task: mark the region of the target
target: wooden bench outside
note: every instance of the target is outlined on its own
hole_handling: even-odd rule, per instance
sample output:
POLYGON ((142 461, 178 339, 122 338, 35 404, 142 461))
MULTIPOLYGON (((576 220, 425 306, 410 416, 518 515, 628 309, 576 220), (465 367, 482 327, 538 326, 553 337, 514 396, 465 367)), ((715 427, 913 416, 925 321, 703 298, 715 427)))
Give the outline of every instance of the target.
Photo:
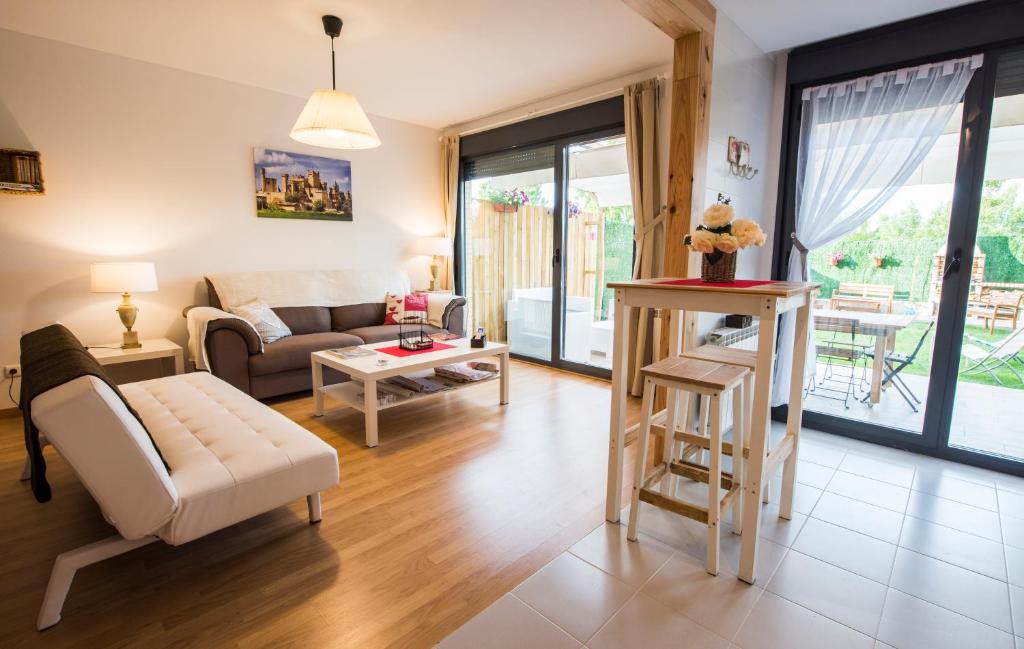
POLYGON ((829 308, 835 310, 855 310, 888 313, 892 312, 895 290, 894 285, 886 285, 859 283, 841 282, 830 298, 829 308))

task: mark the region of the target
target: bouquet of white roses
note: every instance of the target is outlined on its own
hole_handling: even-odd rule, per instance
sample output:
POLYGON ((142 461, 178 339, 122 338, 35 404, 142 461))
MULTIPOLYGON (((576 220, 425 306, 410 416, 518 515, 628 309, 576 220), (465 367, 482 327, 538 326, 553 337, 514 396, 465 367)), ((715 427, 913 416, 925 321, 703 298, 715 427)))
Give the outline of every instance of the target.
POLYGON ((703 223, 692 233, 684 236, 684 244, 690 246, 694 251, 706 254, 713 254, 717 251, 726 254, 731 254, 742 248, 765 245, 766 235, 757 223, 748 219, 735 219, 734 209, 729 204, 716 204, 707 208, 703 216, 703 223))

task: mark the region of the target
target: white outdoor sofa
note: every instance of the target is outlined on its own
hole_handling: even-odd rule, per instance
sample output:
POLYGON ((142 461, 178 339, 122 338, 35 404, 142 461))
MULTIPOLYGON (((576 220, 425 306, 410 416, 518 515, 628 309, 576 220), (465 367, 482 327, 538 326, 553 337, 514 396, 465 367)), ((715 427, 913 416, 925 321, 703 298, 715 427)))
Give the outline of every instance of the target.
POLYGON ((118 535, 60 554, 56 559, 37 622, 40 631, 61 621, 61 610, 77 569, 126 552, 159 539, 175 547, 306 496, 311 524, 320 521, 320 493, 339 482, 339 466, 335 449, 284 416, 208 373, 198 372, 118 386, 146 425, 145 430, 107 383, 93 376, 82 376, 37 396, 31 403, 32 419, 47 442, 58 450, 99 505, 106 519, 117 529, 118 535), (168 472, 147 435, 146 428, 172 471, 168 472))

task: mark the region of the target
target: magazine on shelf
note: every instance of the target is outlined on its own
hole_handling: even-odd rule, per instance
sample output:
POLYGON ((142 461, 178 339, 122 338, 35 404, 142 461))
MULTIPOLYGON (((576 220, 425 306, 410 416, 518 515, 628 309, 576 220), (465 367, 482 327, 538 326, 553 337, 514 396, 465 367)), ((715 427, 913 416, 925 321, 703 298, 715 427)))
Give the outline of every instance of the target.
POLYGON ((474 369, 463 363, 452 364, 439 366, 434 369, 435 374, 441 378, 464 383, 480 381, 494 377, 496 373, 474 369))

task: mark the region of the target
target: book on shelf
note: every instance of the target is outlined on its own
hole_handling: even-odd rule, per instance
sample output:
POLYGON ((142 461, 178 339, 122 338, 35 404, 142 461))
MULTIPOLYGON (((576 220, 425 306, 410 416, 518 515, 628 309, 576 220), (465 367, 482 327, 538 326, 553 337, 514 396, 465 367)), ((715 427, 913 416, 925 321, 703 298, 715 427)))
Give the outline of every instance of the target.
POLYGON ((448 385, 429 377, 413 377, 401 375, 389 378, 388 381, 392 384, 419 393, 432 393, 444 390, 449 389, 448 385))
POLYGON ((479 381, 494 377, 496 373, 474 369, 463 363, 452 364, 439 366, 434 369, 435 374, 443 379, 464 383, 479 381))

